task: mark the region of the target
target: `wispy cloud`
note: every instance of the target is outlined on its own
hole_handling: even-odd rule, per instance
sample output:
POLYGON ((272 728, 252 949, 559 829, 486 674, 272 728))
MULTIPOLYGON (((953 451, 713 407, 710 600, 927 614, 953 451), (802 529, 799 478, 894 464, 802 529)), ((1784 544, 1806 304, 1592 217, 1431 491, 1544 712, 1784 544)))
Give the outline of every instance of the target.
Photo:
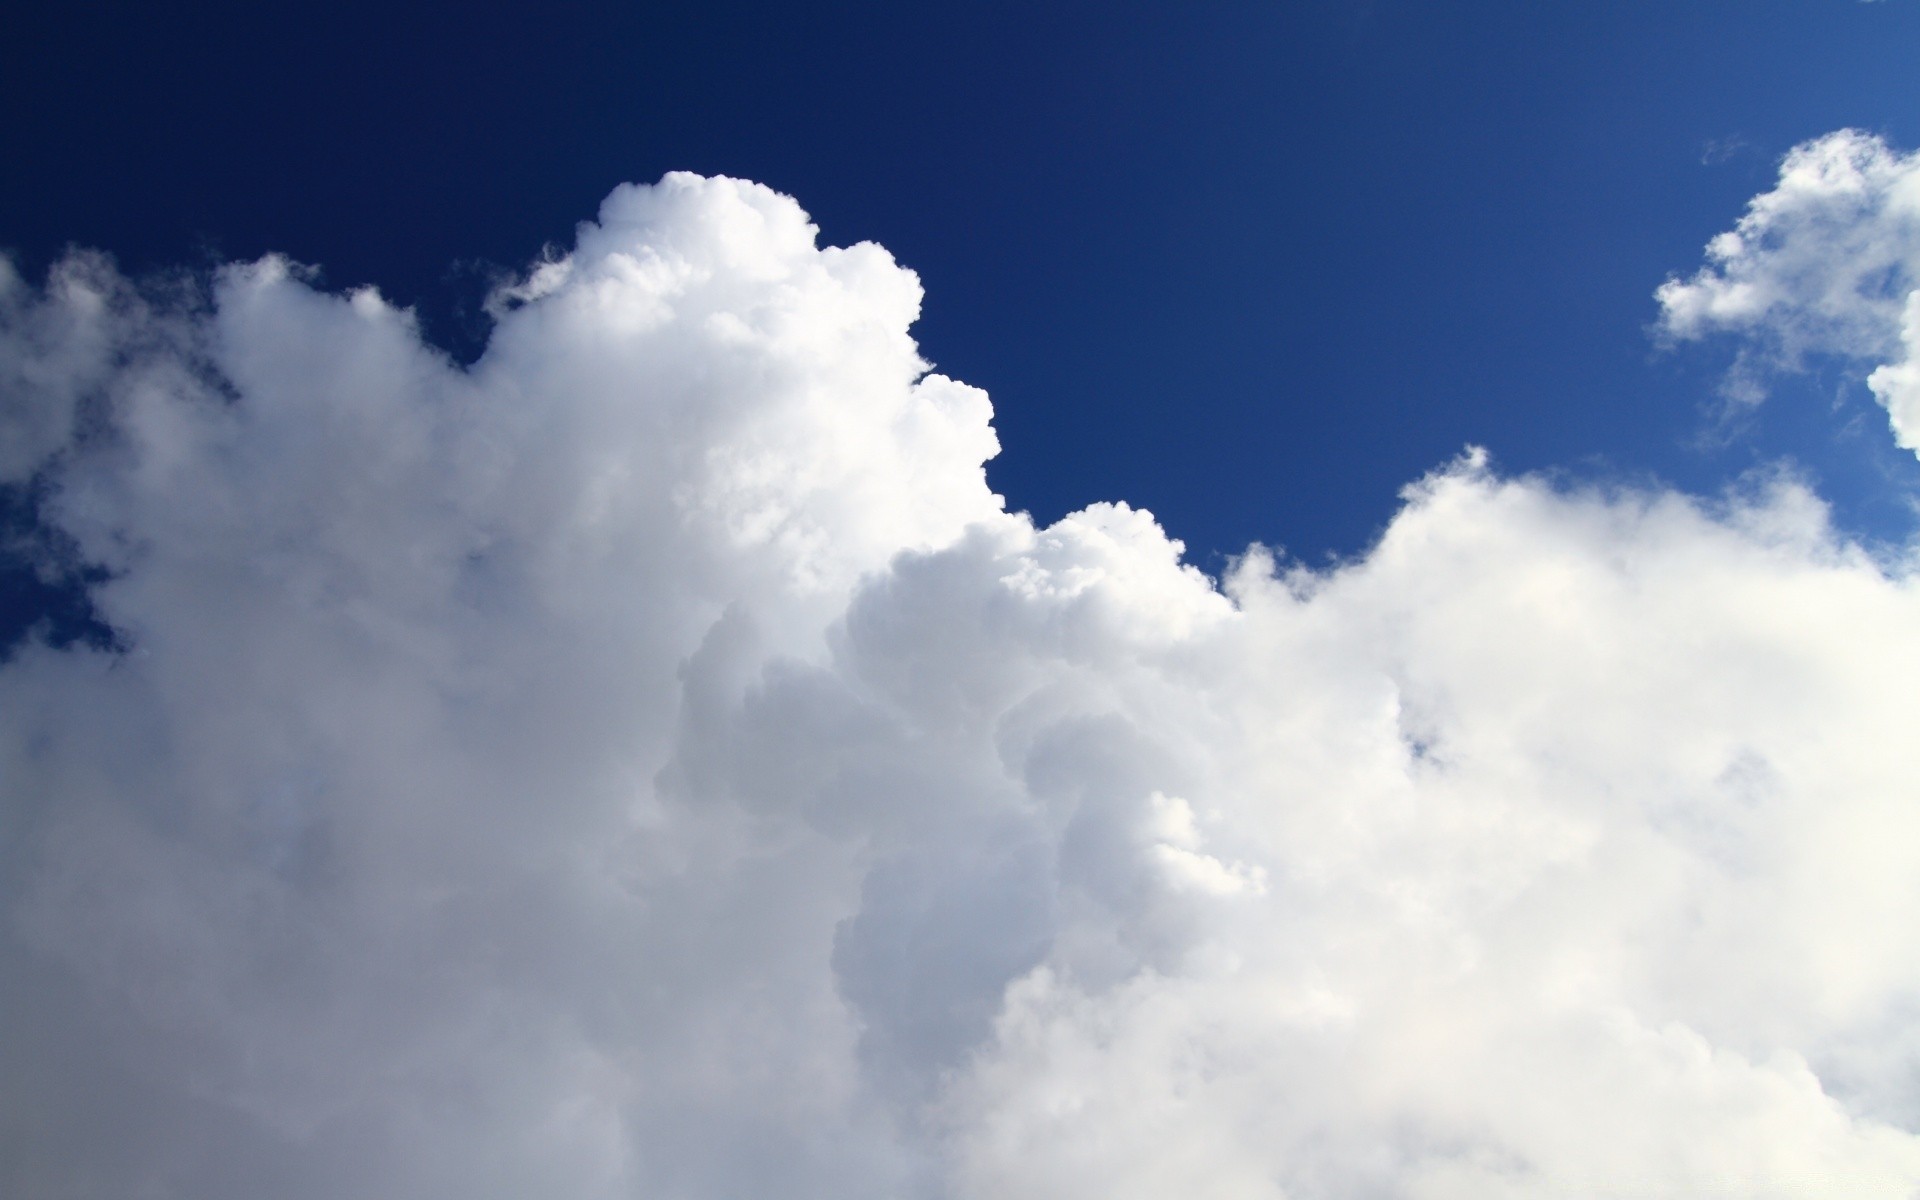
POLYGON ((1764 397, 1767 371, 1798 368, 1809 354, 1836 355, 1870 369, 1866 382, 1887 412, 1900 445, 1920 452, 1920 300, 1920 155, 1898 153, 1877 136, 1845 129, 1797 146, 1782 162, 1777 186, 1754 199, 1736 227, 1715 237, 1707 247, 1708 264, 1688 279, 1672 278, 1658 289, 1666 334, 1688 340, 1723 331, 1741 335, 1747 347, 1732 379, 1732 394, 1751 401, 1764 397))

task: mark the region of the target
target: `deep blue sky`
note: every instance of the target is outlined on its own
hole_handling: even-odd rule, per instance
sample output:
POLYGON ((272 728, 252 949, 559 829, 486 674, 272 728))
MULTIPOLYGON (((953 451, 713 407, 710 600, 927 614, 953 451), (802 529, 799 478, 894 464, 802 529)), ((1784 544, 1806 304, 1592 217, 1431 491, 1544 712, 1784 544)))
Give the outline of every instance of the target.
POLYGON ((422 311, 435 338, 467 355, 485 334, 476 306, 490 273, 566 241, 612 185, 681 168, 755 178, 798 196, 834 243, 876 239, 921 273, 929 293, 920 341, 939 368, 991 391, 1006 452, 991 470, 997 488, 1044 520, 1095 499, 1123 498, 1154 510, 1203 567, 1259 538, 1311 559, 1361 550, 1392 512, 1399 487, 1476 441, 1505 467, 1660 480, 1707 492, 1756 461, 1790 453, 1816 474, 1847 520, 1873 533, 1901 533, 1915 464, 1893 449, 1863 390, 1832 374, 1793 384, 1729 445, 1699 442, 1724 347, 1657 354, 1646 332, 1662 277, 1696 267, 1704 240, 1730 224, 1794 142, 1849 124, 1920 143, 1920 5, 1907 0, 1496 2, 786 4, 103 4, 18 7, 0 44, 0 240, 35 277, 68 242, 107 248, 136 270, 279 250, 320 265, 335 286, 370 282, 422 311))

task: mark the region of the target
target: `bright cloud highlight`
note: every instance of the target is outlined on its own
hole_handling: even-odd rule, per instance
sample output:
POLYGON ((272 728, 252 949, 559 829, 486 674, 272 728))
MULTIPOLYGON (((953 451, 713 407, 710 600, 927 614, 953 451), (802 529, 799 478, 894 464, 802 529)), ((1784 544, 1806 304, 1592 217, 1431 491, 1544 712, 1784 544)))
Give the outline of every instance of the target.
MULTIPOLYGON (((1920 1181, 1920 822, 1906 696, 1920 671, 1920 597, 1911 574, 1836 535, 1817 496, 1784 475, 1716 501, 1500 477, 1478 451, 1416 483, 1377 547, 1319 572, 1254 549, 1216 583, 1142 510, 1099 503, 1044 529, 1003 507, 982 472, 997 447, 984 394, 928 371, 913 345, 919 281, 875 245, 823 249, 796 203, 751 183, 676 175, 613 193, 570 254, 503 292, 486 354, 457 368, 373 290, 328 294, 282 259, 226 267, 206 292, 130 284, 98 257, 70 258, 40 287, 0 278, 5 479, 37 488, 49 553, 108 571, 91 595, 119 648, 24 646, 0 671, 0 1064, 0 1189, 17 1196, 1110 1198, 1910 1196, 1920 1181)), ((1792 350, 1892 319, 1889 297, 1800 326, 1806 273, 1749 261, 1742 242, 1663 295, 1676 333, 1763 316, 1792 350)), ((1853 140, 1844 154, 1898 175, 1909 161, 1853 140)))

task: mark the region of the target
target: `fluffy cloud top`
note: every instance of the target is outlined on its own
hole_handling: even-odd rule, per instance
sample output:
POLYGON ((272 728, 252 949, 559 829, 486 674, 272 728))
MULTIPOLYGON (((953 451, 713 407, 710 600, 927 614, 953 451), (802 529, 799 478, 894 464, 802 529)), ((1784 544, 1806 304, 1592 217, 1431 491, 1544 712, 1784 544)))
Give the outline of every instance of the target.
POLYGON ((1754 339, 1754 349, 1735 374, 1735 394, 1758 397, 1757 373, 1774 366, 1797 366, 1807 354, 1829 354, 1877 365, 1866 382, 1888 412, 1899 445, 1920 452, 1920 154, 1899 154, 1878 137, 1846 129, 1797 146, 1783 161, 1777 187, 1755 198, 1734 229, 1716 236, 1707 246, 1709 264, 1688 280, 1671 279, 1658 290, 1664 331, 1686 340, 1717 331, 1737 331, 1754 339))
MULTIPOLYGON (((99 258, 71 258, 41 287, 0 279, 6 479, 35 487, 49 539, 110 574, 91 593, 120 648, 25 646, 0 670, 0 1191, 24 1197, 1047 1197, 1911 1196, 1920 1179, 1920 827, 1906 698, 1920 670, 1920 599, 1913 577, 1836 537, 1816 496, 1783 477, 1709 505, 1672 494, 1569 490, 1495 475, 1477 452, 1417 483, 1378 547, 1319 573, 1253 551, 1216 584, 1141 510, 1100 503, 1044 529, 1003 507, 981 472, 996 447, 983 394, 927 371, 909 335, 919 284, 876 246, 824 250, 796 204, 754 184, 678 175, 613 194, 570 254, 502 293, 492 344, 471 369, 452 365, 374 291, 326 294, 281 259, 227 267, 206 291, 133 286, 99 258)), ((1717 274, 1668 288, 1669 312, 1703 312, 1742 257, 1730 249, 1717 274)))

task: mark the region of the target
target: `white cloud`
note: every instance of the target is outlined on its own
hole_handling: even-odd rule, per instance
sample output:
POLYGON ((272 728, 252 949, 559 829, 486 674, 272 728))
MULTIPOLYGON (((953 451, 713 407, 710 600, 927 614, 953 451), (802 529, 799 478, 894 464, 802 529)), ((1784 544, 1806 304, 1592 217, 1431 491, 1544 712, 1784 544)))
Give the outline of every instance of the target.
POLYGON ((1360 561, 1317 574, 1253 551, 1218 589, 1144 511, 1099 504, 1042 530, 989 493, 980 464, 996 450, 983 394, 925 371, 909 336, 919 285, 875 246, 821 250, 797 205, 755 185, 683 176, 614 193, 571 255, 501 293, 495 338, 471 371, 453 367, 373 291, 329 296, 278 259, 227 268, 206 304, 140 292, 97 260, 76 260, 39 291, 8 277, 0 365, 20 385, 9 479, 38 475, 49 521, 115 576, 94 591, 127 652, 27 647, 0 671, 1 1176, 8 1194, 201 1196, 1347 1197, 1909 1195, 1920 1182, 1920 830, 1905 698, 1920 667, 1920 599, 1911 576, 1835 536, 1817 497, 1781 478, 1710 507, 1672 494, 1569 492, 1466 458, 1416 485, 1382 542, 1360 561))
POLYGON ((1689 279, 1672 278, 1658 289, 1664 332, 1685 340, 1729 330, 1752 338, 1752 350, 1736 369, 1731 391, 1752 400, 1763 393, 1758 377, 1764 368, 1798 368, 1810 353, 1883 364, 1869 374, 1868 385, 1888 412, 1899 444, 1920 452, 1920 308, 1914 307, 1920 294, 1920 154, 1899 154, 1878 137, 1846 129, 1796 146, 1782 162, 1777 186, 1755 198, 1736 226, 1707 243, 1708 264, 1689 279))

